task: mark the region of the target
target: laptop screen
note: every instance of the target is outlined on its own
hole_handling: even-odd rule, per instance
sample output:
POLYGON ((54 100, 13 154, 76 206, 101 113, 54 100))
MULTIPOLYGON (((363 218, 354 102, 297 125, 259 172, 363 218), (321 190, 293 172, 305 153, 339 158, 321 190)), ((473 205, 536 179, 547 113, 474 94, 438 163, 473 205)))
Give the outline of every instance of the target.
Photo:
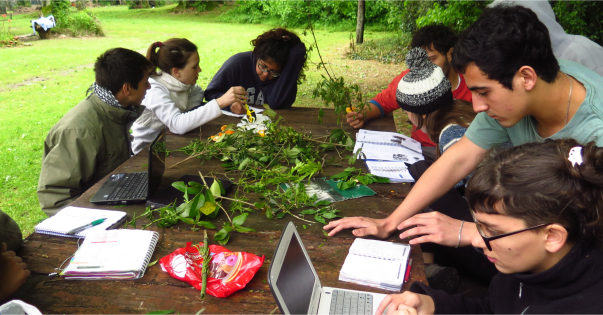
POLYGON ((310 306, 315 280, 315 276, 309 264, 311 263, 305 256, 302 247, 295 234, 292 233, 290 242, 276 282, 276 286, 280 292, 286 306, 291 314, 308 314, 308 310, 310 306))
POLYGON ((147 198, 150 198, 152 196, 159 186, 165 169, 165 161, 167 149, 166 144, 166 132, 165 127, 157 137, 154 141, 149 148, 148 183, 148 187, 147 198))

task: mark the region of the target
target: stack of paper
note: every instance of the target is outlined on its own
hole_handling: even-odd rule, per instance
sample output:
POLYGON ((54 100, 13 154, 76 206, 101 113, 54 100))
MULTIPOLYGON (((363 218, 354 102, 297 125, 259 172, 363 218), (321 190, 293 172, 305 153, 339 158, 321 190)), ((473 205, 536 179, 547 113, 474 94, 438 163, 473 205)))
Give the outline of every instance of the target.
POLYGON ((121 229, 98 232, 90 234, 85 238, 83 243, 73 257, 68 267, 61 272, 61 276, 65 276, 66 279, 75 279, 96 280, 107 279, 118 280, 137 279, 143 276, 153 253, 159 237, 157 232, 145 230, 131 230, 121 229))
POLYGON ((365 163, 367 168, 371 174, 382 177, 389 178, 391 182, 414 182, 414 179, 411 175, 405 162, 399 161, 382 161, 366 160, 365 163))
POLYGON ((352 245, 340 272, 339 280, 349 282, 370 286, 392 291, 400 291, 404 282, 408 262, 410 255, 410 245, 382 241, 357 238, 352 245))
POLYGON ((123 211, 105 210, 87 208, 75 207, 70 206, 63 209, 53 216, 43 221, 34 228, 37 233, 57 236, 68 237, 83 238, 90 233, 106 230, 117 226, 126 220, 127 213, 123 211), (72 235, 65 234, 72 229, 91 223, 96 220, 105 218, 105 222, 89 228, 72 235))
POLYGON ((411 164, 424 159, 421 148, 421 144, 417 141, 411 138, 398 133, 374 131, 360 129, 356 137, 356 141, 354 153, 361 149, 360 158, 365 159, 392 161, 402 161, 411 164))

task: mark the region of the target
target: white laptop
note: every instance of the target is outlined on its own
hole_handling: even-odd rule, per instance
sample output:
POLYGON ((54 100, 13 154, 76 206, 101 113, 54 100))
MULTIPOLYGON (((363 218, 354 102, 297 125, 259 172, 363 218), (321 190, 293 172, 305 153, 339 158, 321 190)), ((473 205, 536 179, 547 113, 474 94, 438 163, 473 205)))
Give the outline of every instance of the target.
POLYGON ((288 222, 281 236, 268 271, 268 283, 282 314, 361 314, 374 315, 379 305, 386 295, 383 294, 321 286, 320 281, 293 222, 288 222))

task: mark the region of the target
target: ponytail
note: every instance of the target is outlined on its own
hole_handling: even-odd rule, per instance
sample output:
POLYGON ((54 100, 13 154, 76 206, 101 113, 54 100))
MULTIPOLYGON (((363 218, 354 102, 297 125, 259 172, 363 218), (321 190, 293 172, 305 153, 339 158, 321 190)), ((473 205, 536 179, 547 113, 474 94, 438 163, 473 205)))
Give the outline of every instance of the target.
POLYGON ((156 68, 158 68, 164 72, 170 73, 173 68, 181 69, 185 67, 190 56, 197 51, 197 46, 188 40, 183 38, 173 38, 163 42, 154 42, 148 47, 146 58, 156 67, 152 73, 154 75, 158 75, 156 68))
POLYGON ((466 196, 472 211, 493 214, 502 214, 523 220, 529 226, 551 223, 561 224, 568 232, 568 242, 596 240, 603 244, 603 152, 603 148, 598 148, 594 142, 581 146, 574 139, 561 139, 559 140, 548 140, 542 143, 531 143, 512 148, 495 155, 492 151, 475 172, 466 189, 466 196), (570 158, 570 151, 575 147, 582 147, 580 159, 581 163, 574 162, 576 157, 570 158))

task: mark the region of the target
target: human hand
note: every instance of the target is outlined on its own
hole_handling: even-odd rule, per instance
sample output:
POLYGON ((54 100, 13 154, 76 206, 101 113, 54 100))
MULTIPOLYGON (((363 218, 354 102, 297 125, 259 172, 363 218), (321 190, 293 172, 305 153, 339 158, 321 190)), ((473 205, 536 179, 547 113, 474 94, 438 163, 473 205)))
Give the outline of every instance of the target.
POLYGON ((357 129, 363 127, 363 126, 365 122, 365 118, 363 115, 353 111, 350 112, 346 114, 347 123, 351 125, 352 127, 357 129))
POLYGON ((395 224, 391 224, 387 219, 375 219, 364 217, 348 217, 331 222, 322 228, 325 230, 331 230, 328 235, 332 236, 344 229, 354 228, 352 232, 356 237, 361 237, 369 235, 373 235, 382 239, 387 238, 392 233, 395 228, 395 224))
POLYGON ((400 230, 413 226, 416 226, 400 234, 400 238, 419 236, 409 241, 410 244, 419 244, 429 242, 451 247, 471 245, 471 241, 476 230, 474 222, 464 222, 462 232, 461 229, 461 220, 454 219, 437 211, 432 212, 417 214, 398 225, 400 230), (461 241, 459 245, 459 231, 461 231, 461 241))
POLYGON ((0 301, 4 300, 14 293, 25 281, 31 273, 27 268, 26 264, 22 262, 21 257, 18 257, 14 251, 7 251, 7 245, 3 242, 0 248, 0 283, 3 283, 0 287, 0 301))
POLYGON ((387 315, 398 314, 433 314, 435 310, 435 305, 433 299, 429 296, 415 293, 408 291, 401 294, 391 294, 386 296, 377 309, 376 314, 381 315, 387 307, 387 315))
POLYGON ((231 105, 230 110, 235 114, 241 115, 242 114, 246 114, 246 110, 242 104, 238 102, 236 102, 231 105))
POLYGON ((248 99, 247 95, 245 88, 239 86, 231 87, 226 93, 216 100, 221 109, 231 105, 235 103, 244 104, 248 99))

